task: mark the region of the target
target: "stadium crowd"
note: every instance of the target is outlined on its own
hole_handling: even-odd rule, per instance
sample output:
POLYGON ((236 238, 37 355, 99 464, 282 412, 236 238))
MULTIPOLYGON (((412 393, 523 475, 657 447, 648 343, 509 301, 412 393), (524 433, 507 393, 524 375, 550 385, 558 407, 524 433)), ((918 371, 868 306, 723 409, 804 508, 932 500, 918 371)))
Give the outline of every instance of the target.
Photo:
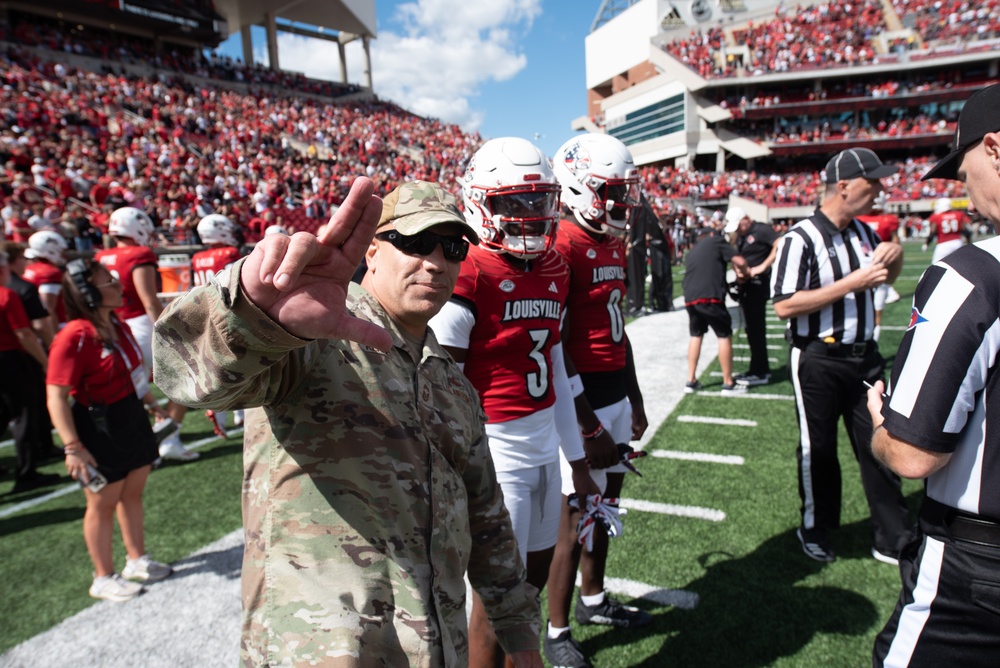
MULTIPOLYGON (((686 37, 677 38, 662 45, 665 51, 705 78, 721 78, 734 76, 741 71, 756 75, 779 72, 834 67, 844 67, 874 62, 887 56, 876 49, 872 38, 889 31, 883 5, 879 0, 866 0, 858 3, 823 3, 792 8, 778 5, 774 19, 733 29, 728 39, 724 28, 717 26, 705 30, 695 29, 686 37), (749 60, 745 62, 735 49, 726 50, 727 45, 731 47, 746 46, 749 60)), ((923 44, 936 46, 951 43, 962 45, 995 38, 1000 34, 1000 15, 997 0, 976 4, 963 0, 894 0, 892 6, 898 17, 916 15, 916 32, 923 44)), ((886 44, 890 54, 898 54, 900 45, 912 51, 918 40, 898 37, 886 44)))

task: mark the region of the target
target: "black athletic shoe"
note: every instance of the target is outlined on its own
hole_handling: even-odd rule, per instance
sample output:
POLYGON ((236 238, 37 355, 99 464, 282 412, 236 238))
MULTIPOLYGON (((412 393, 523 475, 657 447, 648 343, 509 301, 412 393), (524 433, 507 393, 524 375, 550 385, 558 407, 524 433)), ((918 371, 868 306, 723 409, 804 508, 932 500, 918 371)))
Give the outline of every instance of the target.
POLYGON ((685 387, 685 393, 694 393, 702 389, 702 384, 697 379, 693 381, 686 382, 685 387))
POLYGON ((835 561, 835 555, 825 536, 820 534, 819 532, 806 530, 800 527, 796 533, 805 554, 814 560, 826 563, 835 561))
POLYGON ((553 668, 593 668, 585 656, 580 645, 572 638, 570 630, 566 630, 553 639, 545 634, 543 645, 543 653, 553 668))
POLYGON ((636 628, 646 626, 652 622, 652 616, 648 613, 637 608, 625 605, 606 595, 602 604, 594 606, 586 606, 579 597, 575 609, 575 618, 579 624, 593 624, 617 626, 631 628, 636 628))

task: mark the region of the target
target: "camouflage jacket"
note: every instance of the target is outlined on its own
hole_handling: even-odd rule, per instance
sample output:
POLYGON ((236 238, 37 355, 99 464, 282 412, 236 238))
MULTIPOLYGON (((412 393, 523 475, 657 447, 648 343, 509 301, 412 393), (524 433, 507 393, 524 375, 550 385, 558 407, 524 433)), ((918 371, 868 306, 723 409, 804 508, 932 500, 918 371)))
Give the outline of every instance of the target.
POLYGON ((388 329, 396 344, 388 355, 347 341, 306 341, 289 334, 251 303, 238 284, 242 261, 207 285, 172 303, 156 323, 154 341, 155 381, 169 397, 188 407, 221 409, 263 407, 247 413, 244 440, 243 516, 246 542, 242 576, 243 619, 241 657, 243 665, 400 666, 466 666, 468 661, 465 573, 484 602, 506 652, 537 648, 540 623, 537 591, 527 583, 483 431, 483 416, 475 391, 429 330, 420 361, 411 358, 399 330, 372 296, 354 284, 347 302, 353 313, 388 329))

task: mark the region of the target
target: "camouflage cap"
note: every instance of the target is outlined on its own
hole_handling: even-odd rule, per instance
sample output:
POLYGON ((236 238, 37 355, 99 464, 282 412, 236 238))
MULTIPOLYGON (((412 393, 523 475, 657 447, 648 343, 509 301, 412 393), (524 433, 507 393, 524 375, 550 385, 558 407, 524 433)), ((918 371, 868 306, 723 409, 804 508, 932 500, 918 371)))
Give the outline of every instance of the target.
POLYGON ((423 181, 411 181, 399 186, 383 199, 383 208, 377 231, 383 231, 391 226, 405 236, 414 235, 435 225, 454 223, 462 226, 464 235, 474 244, 478 244, 478 236, 475 230, 467 221, 458 207, 456 198, 445 190, 439 184, 423 181))

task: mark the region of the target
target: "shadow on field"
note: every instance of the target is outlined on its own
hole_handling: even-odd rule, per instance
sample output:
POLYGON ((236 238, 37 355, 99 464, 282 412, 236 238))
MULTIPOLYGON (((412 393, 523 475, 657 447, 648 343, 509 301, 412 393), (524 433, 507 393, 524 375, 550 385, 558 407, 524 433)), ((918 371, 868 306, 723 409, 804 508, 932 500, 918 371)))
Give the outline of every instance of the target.
POLYGON ((84 507, 77 508, 67 508, 15 514, 0 521, 0 536, 9 536, 27 530, 33 530, 42 526, 81 522, 84 514, 84 507))
MULTIPOLYGON (((660 668, 664 666, 732 667, 753 668, 772 665, 778 659, 795 655, 819 633, 855 635, 869 632, 878 612, 870 600, 855 592, 830 586, 801 586, 799 582, 823 569, 824 565, 803 555, 793 529, 772 537, 746 556, 734 560, 720 552, 703 554, 700 560, 707 570, 703 577, 686 585, 683 589, 698 593, 700 601, 693 610, 672 609, 665 614, 657 615, 652 628, 668 635, 657 655, 633 666, 660 668)), ((629 640, 621 631, 610 631, 582 642, 588 655, 629 640)), ((835 544, 840 544, 844 533, 851 533, 850 543, 870 539, 870 523, 866 520, 841 527, 835 544)))

